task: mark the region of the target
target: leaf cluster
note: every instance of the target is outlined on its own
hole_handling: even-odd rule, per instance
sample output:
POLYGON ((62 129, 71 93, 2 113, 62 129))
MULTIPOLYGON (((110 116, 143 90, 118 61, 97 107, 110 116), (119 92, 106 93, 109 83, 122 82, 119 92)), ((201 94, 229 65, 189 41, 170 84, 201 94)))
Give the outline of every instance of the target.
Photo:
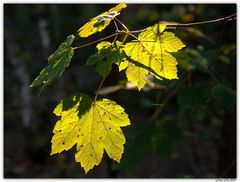
MULTIPOLYGON (((105 41, 104 38, 99 41, 95 41, 94 43, 98 42, 97 47, 97 52, 88 58, 86 65, 96 65, 96 71, 104 78, 108 76, 111 71, 113 63, 119 67, 119 71, 125 71, 127 79, 140 91, 145 86, 148 81, 147 77, 149 74, 158 79, 178 79, 177 70, 177 66, 178 62, 172 53, 176 52, 182 49, 185 45, 174 33, 165 31, 166 25, 158 23, 145 29, 136 37, 117 17, 122 9, 126 8, 127 4, 120 4, 93 18, 78 30, 78 35, 83 38, 87 37, 103 30, 113 21, 116 27, 115 40, 112 42, 105 41), (124 40, 118 40, 120 34, 125 34, 124 40), (119 24, 125 29, 119 30, 117 24, 119 24), (126 41, 129 36, 134 39, 129 42, 126 41)), ((105 149, 110 158, 118 162, 120 162, 124 149, 125 137, 120 127, 131 125, 127 115, 122 107, 113 101, 107 99, 97 100, 98 90, 94 100, 85 94, 79 93, 64 99, 57 105, 54 111, 55 115, 60 117, 53 130, 52 145, 52 154, 60 153, 64 150, 68 150, 76 144, 77 145, 75 157, 76 162, 80 162, 86 173, 96 165, 100 163, 105 149)), ((41 91, 63 73, 69 65, 74 54, 74 50, 84 47, 86 45, 81 45, 77 47, 71 47, 75 36, 70 35, 48 59, 48 64, 39 74, 30 87, 41 86, 41 91)))

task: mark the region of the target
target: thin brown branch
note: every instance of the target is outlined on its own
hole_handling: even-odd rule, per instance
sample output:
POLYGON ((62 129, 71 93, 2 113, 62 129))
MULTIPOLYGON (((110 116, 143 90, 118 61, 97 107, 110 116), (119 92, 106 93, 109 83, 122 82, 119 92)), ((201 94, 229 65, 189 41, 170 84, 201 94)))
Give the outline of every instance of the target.
POLYGON ((96 101, 99 94, 99 90, 100 90, 105 80, 105 79, 104 77, 101 81, 99 86, 95 93, 95 97, 93 103, 94 105, 96 101))
MULTIPOLYGON (((236 14, 232 14, 232 15, 221 18, 210 20, 197 22, 189 23, 163 23, 167 26, 166 29, 171 29, 182 28, 195 26, 200 25, 211 24, 216 23, 229 21, 236 20, 236 14)), ((136 33, 140 33, 146 30, 147 29, 142 29, 140 30, 128 31, 133 34, 136 33)))
POLYGON ((236 19, 236 14, 235 14, 221 18, 212 20, 197 22, 191 23, 181 24, 183 23, 170 24, 166 24, 167 26, 167 28, 171 28, 186 27, 190 27, 198 25, 210 24, 222 22, 227 21, 231 21, 235 19, 236 19))
POLYGON ((115 18, 117 22, 121 24, 126 31, 130 31, 129 30, 125 25, 125 24, 120 21, 119 19, 115 18))
POLYGON ((121 34, 121 32, 117 32, 113 34, 105 37, 92 42, 82 45, 75 47, 73 47, 74 51, 76 49, 78 49, 89 46, 93 44, 97 43, 110 38, 115 36, 119 34, 121 34))
MULTIPOLYGON (((170 24, 165 23, 166 27, 170 29, 174 29, 182 27, 182 28, 186 27, 190 27, 198 25, 209 24, 220 22, 229 21, 235 20, 236 18, 236 14, 234 14, 232 15, 217 19, 205 21, 190 23, 183 24, 181 23, 168 23, 170 24)), ((137 30, 133 31, 129 31, 128 29, 119 19, 115 18, 115 20, 123 26, 126 31, 121 31, 117 30, 117 32, 113 34, 103 38, 97 40, 80 46, 74 47, 73 48, 74 50, 77 49, 83 48, 91 45, 102 41, 123 33, 126 34, 124 41, 126 40, 128 34, 129 35, 133 36, 133 34, 142 32, 146 30, 146 29, 137 30)), ((116 21, 115 24, 116 26, 116 21)))
POLYGON ((116 19, 113 20, 116 30, 119 30, 118 26, 115 20, 116 19))

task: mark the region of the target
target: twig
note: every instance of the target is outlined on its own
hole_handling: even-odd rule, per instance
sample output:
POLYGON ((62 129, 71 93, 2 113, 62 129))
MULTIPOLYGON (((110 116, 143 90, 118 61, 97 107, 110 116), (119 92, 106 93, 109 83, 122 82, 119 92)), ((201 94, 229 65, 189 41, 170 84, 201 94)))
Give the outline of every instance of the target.
POLYGON ((119 30, 116 22, 115 19, 113 21, 117 31, 118 30, 119 30))
POLYGON ((76 49, 78 49, 89 46, 93 44, 97 43, 110 38, 122 33, 123 32, 118 32, 116 33, 115 33, 106 37, 102 38, 92 42, 79 46, 75 47, 73 47, 74 51, 76 49))
POLYGON ((182 23, 170 24, 166 24, 168 28, 186 27, 190 27, 198 25, 210 24, 215 23, 227 21, 231 21, 235 19, 236 19, 236 14, 232 14, 234 15, 227 16, 222 18, 211 20, 198 22, 192 23, 180 24, 182 23))
POLYGON ((93 103, 94 105, 96 101, 99 94, 99 91, 103 84, 105 80, 105 79, 104 77, 101 81, 99 86, 95 93, 95 97, 93 103))
MULTIPOLYGON (((231 21, 236 19, 236 14, 235 14, 221 18, 212 20, 198 22, 192 23, 180 24, 182 23, 168 24, 164 24, 168 27, 166 28, 174 28, 174 29, 182 27, 182 28, 187 27, 191 27, 197 25, 210 24, 225 21, 231 21)), ((74 50, 89 46, 93 44, 97 43, 110 38, 117 35, 122 34, 126 34, 126 36, 124 38, 123 42, 125 41, 128 35, 134 36, 133 34, 142 32, 146 30, 146 29, 137 30, 133 31, 130 31, 119 19, 115 18, 116 21, 122 25, 126 31, 121 31, 117 30, 117 32, 113 34, 103 38, 97 40, 80 46, 74 47, 73 48, 74 50)), ((117 26, 115 21, 114 21, 116 28, 117 26)))
MULTIPOLYGON (((231 21, 236 19, 236 14, 235 14, 221 18, 212 20, 204 21, 197 22, 191 23, 171 23, 173 24, 169 23, 163 23, 166 25, 166 29, 172 29, 181 28, 190 27, 198 25, 211 24, 221 22, 227 21, 231 21)), ((147 29, 142 29, 140 30, 128 31, 133 34, 135 33, 139 33, 144 31, 147 29)))
MULTIPOLYGON (((117 22, 121 24, 128 33, 129 32, 129 28, 128 30, 127 26, 124 26, 126 25, 119 20, 120 19, 115 18, 117 22)), ((126 33, 124 37, 122 42, 124 43, 126 40, 128 36, 128 34, 126 33)), ((119 31, 118 29, 117 31, 119 31)))
POLYGON ((117 22, 118 22, 123 26, 126 31, 129 31, 129 29, 125 26, 126 25, 119 20, 120 19, 115 18, 117 22))

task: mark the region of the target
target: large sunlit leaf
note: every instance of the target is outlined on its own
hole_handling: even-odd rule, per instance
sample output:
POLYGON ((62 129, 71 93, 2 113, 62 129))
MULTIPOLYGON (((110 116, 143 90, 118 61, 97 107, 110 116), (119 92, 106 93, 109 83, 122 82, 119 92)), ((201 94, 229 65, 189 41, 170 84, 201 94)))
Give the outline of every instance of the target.
MULTIPOLYGON (((152 72, 149 72, 159 79, 162 79, 162 77, 169 79, 177 79, 177 66, 176 68, 177 63, 176 59, 169 53, 165 52, 160 53, 158 52, 151 52, 142 45, 141 42, 130 42, 132 43, 127 43, 125 47, 124 48, 126 54, 131 57, 131 59, 135 60, 135 61, 148 67, 155 71, 156 75, 152 72)), ((134 83, 133 79, 128 81, 133 81, 134 83)), ((138 80, 137 76, 135 79, 138 80)), ((147 71, 146 76, 148 73, 147 71)), ((137 88, 141 89, 140 87, 137 88)))
POLYGON ((157 52, 155 51, 162 52, 164 51, 169 52, 176 52, 184 47, 186 47, 185 46, 181 40, 177 37, 176 37, 174 33, 170 32, 165 32, 166 25, 160 24, 156 24, 151 27, 149 27, 143 32, 139 34, 138 38, 145 47, 150 51, 157 52))
POLYGON ((122 9, 126 8, 128 6, 125 4, 120 4, 112 8, 108 11, 101 14, 93 18, 88 22, 84 25, 78 30, 80 38, 81 37, 87 37, 97 32, 101 32, 103 30, 110 24, 111 20, 115 18, 119 13, 122 9))
MULTIPOLYGON (((159 79, 165 78, 168 79, 178 79, 177 72, 177 61, 171 52, 176 52, 181 49, 185 46, 179 38, 175 36, 172 32, 164 32, 166 26, 162 24, 156 24, 151 27, 149 27, 143 32, 139 34, 138 39, 130 42, 125 45, 123 49, 128 56, 137 63, 144 65, 152 70, 146 69, 144 73, 146 75, 150 73, 159 79)), ((137 77, 137 73, 135 77, 129 77, 129 81, 132 81, 134 85, 138 87, 139 90, 144 86, 146 82, 141 84, 139 84, 139 80, 143 80, 142 77, 137 77)), ((124 66, 121 63, 120 66, 124 66)), ((135 66, 139 66, 136 63, 135 66)))
POLYGON ((74 51, 71 45, 75 37, 72 35, 71 35, 67 37, 67 38, 58 48, 52 55, 48 57, 48 66, 47 66, 41 70, 40 74, 36 77, 34 81, 32 82, 31 87, 39 86, 43 86, 41 88, 41 91, 47 86, 51 84, 53 80, 61 75, 69 65, 72 57, 74 55, 74 51))
POLYGON ((106 99, 99 100, 94 103, 88 96, 81 94, 77 94, 71 97, 63 99, 59 105, 55 108, 54 112, 56 115, 61 117, 56 124, 53 131, 54 135, 52 138, 52 150, 51 155, 62 152, 63 150, 67 150, 71 148, 77 143, 77 151, 75 155, 76 162, 80 162, 86 173, 96 165, 97 166, 101 161, 105 150, 110 158, 118 162, 120 162, 121 157, 124 150, 125 137, 120 127, 128 126, 130 123, 128 116, 124 111, 124 109, 113 101, 106 99))

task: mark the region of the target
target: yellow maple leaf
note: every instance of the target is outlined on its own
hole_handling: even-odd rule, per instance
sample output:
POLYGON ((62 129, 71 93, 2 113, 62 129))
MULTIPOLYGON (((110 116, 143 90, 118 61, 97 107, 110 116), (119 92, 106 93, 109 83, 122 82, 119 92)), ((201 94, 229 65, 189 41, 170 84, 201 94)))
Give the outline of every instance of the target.
MULTIPOLYGON (((176 52, 181 49, 185 46, 182 41, 171 32, 164 32, 166 25, 160 24, 156 24, 150 27, 149 27, 143 32, 139 34, 138 39, 130 42, 125 45, 123 49, 125 51, 126 55, 130 57, 136 63, 143 65, 150 69, 148 69, 141 67, 141 69, 145 69, 145 72, 141 71, 142 75, 146 75, 150 73, 159 79, 165 78, 168 79, 178 79, 177 72, 177 61, 174 56, 172 56, 171 52, 176 52)), ((138 87, 139 90, 145 85, 146 81, 144 83, 143 77, 138 74, 132 74, 132 77, 127 77, 129 81, 131 81, 134 85, 138 87)), ((139 68, 137 64, 134 65, 139 68)))
POLYGON ((144 84, 145 85, 147 81, 146 76, 148 74, 148 70, 147 70, 143 68, 139 67, 132 63, 129 63, 129 64, 126 70, 126 75, 128 80, 131 80, 134 85, 137 86, 138 90, 140 91, 143 86, 144 88, 144 84))
POLYGON ((146 84, 147 80, 146 77, 149 71, 136 65, 130 62, 125 59, 118 65, 119 67, 119 71, 126 69, 126 75, 127 79, 133 83, 138 89, 140 91, 142 87, 146 84))
POLYGON ((108 11, 101 14, 93 18, 88 22, 85 24, 78 30, 80 38, 81 37, 87 37, 97 32, 100 32, 108 26, 113 18, 117 16, 121 10, 127 7, 127 5, 125 4, 118 4, 118 5, 112 8, 108 11))
POLYGON ((54 135, 52 138, 52 150, 51 155, 57 153, 67 150, 73 147, 73 145, 77 144, 77 151, 75 155, 76 162, 80 162, 86 173, 96 165, 99 165, 102 159, 104 151, 105 150, 110 158, 111 158, 119 163, 124 149, 123 145, 125 142, 125 137, 120 127, 131 125, 128 116, 124 111, 124 109, 113 101, 106 99, 100 100, 93 103, 88 96, 81 94, 77 94, 73 96, 62 100, 60 104, 55 108, 54 112, 57 116, 61 116, 61 119, 56 124, 53 131, 54 135))

